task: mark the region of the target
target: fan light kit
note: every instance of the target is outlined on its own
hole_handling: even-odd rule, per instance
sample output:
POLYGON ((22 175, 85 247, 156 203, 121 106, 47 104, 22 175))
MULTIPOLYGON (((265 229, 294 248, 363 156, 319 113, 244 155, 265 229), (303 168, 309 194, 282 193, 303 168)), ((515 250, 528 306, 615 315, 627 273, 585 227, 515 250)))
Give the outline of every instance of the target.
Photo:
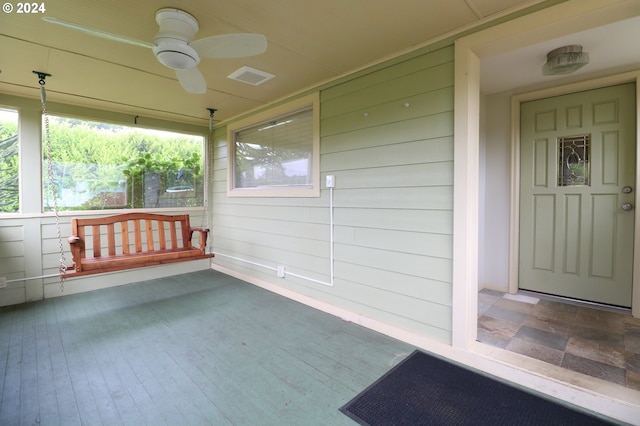
POLYGON ((198 22, 190 15, 185 12, 175 9, 169 9, 165 8, 157 11, 156 16, 156 21, 160 28, 154 39, 155 46, 153 50, 159 61, 166 66, 175 70, 180 70, 193 68, 197 66, 200 61, 198 54, 188 43, 192 41, 199 28, 198 22))
POLYGON ((589 61, 589 54, 585 52, 582 52, 582 46, 578 45, 568 45, 550 51, 547 55, 547 61, 543 66, 542 71, 543 75, 552 75, 569 74, 585 66, 589 61))
POLYGON ((102 38, 141 47, 150 48, 160 63, 174 70, 178 80, 187 93, 200 94, 206 93, 207 89, 206 81, 197 67, 202 58, 236 58, 257 55, 266 51, 267 45, 266 38, 260 34, 247 34, 243 33, 212 36, 194 40, 195 36, 199 29, 198 21, 190 13, 174 8, 162 8, 156 12, 156 20, 160 29, 153 39, 153 43, 142 41, 50 17, 42 17, 44 21, 102 38))

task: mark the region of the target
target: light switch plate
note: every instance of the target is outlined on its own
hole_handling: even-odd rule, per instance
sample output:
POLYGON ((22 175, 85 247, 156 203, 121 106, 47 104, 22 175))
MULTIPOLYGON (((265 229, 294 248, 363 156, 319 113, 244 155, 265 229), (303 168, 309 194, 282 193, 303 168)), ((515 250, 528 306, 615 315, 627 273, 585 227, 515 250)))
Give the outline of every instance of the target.
POLYGON ((333 175, 327 175, 326 178, 326 187, 329 188, 334 188, 335 186, 335 176, 333 175))

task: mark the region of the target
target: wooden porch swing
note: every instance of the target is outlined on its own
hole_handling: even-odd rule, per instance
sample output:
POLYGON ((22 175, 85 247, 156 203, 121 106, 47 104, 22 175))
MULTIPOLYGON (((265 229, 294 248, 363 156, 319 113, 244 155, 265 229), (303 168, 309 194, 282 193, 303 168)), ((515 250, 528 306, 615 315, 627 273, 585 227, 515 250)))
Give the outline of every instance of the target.
POLYGON ((206 246, 209 230, 205 228, 191 227, 189 214, 173 215, 166 215, 147 213, 127 213, 97 218, 73 218, 71 222, 73 236, 68 238, 73 264, 62 276, 69 277, 109 272, 194 260, 211 258, 215 255, 206 253, 206 246), (197 248, 192 245, 193 233, 198 233, 199 241, 197 248), (106 245, 103 244, 102 235, 106 236, 106 245), (87 239, 91 239, 91 244, 88 248, 87 239))
MULTIPOLYGON (((49 120, 46 103, 45 79, 51 75, 37 71, 33 71, 39 78, 46 147, 49 187, 53 201, 53 210, 56 221, 57 236, 60 250, 60 288, 64 290, 63 282, 64 278, 125 270, 178 262, 213 258, 214 254, 206 252, 209 230, 205 227, 191 227, 189 214, 171 215, 137 212, 120 214, 96 218, 71 218, 72 235, 68 239, 73 262, 72 266, 67 266, 60 228, 59 212, 55 191, 49 127, 49 120), (198 233, 198 246, 194 247, 192 240, 194 233, 198 233), (87 239, 91 239, 91 245, 87 244, 87 239), (104 244, 103 236, 107 237, 104 244)), ((206 221, 208 202, 205 190, 203 221, 206 221)), ((210 115, 210 131, 212 131, 213 115, 216 109, 208 108, 210 115)))

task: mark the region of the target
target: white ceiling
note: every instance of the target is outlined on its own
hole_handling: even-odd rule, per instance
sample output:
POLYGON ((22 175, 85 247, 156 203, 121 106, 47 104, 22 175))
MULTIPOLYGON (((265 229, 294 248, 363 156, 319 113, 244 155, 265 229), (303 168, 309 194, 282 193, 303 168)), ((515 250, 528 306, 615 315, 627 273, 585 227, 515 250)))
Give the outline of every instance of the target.
MULTIPOLYGON (((135 116, 157 118, 207 125, 209 115, 207 108, 217 108, 216 121, 223 121, 295 93, 314 87, 425 44, 432 40, 467 29, 508 14, 544 2, 538 0, 302 0, 160 0, 135 2, 130 0, 57 0, 45 2, 46 14, 0 13, 0 105, 3 93, 38 98, 37 78, 31 70, 50 73, 46 86, 50 101, 123 112, 135 116), (178 83, 173 71, 159 64, 150 50, 99 38, 44 22, 41 16, 49 16, 140 40, 151 41, 158 30, 154 17, 156 10, 165 7, 181 8, 196 16, 201 27, 195 38, 238 32, 264 33, 268 41, 267 51, 262 55, 237 59, 204 59, 199 66, 207 82, 208 90, 204 95, 186 94, 178 83), (243 66, 249 66, 277 76, 258 87, 230 80, 227 76, 243 66)), ((599 61, 620 51, 637 63, 637 50, 625 52, 638 37, 638 22, 631 22, 626 26, 616 27, 624 36, 616 35, 615 49, 606 43, 614 33, 610 29, 538 45, 511 54, 482 60, 483 90, 492 92, 535 83, 546 52, 561 43, 581 43, 592 56, 592 64, 579 72, 593 72, 599 61), (628 40, 629 45, 622 49, 619 40, 628 40)))
POLYGON ((536 44, 516 51, 483 59, 481 63, 481 85, 483 93, 490 94, 509 90, 548 86, 606 73, 621 72, 640 68, 640 49, 637 44, 640 39, 640 16, 536 44), (568 45, 583 45, 583 52, 589 53, 590 63, 570 75, 544 76, 541 72, 547 53, 556 48, 568 45))

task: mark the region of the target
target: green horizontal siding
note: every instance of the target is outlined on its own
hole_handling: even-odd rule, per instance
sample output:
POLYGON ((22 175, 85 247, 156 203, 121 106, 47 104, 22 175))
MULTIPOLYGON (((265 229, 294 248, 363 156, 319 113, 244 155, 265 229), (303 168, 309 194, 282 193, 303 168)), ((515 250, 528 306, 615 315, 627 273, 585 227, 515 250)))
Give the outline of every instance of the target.
MULTIPOLYGON (((338 98, 343 98, 347 95, 373 87, 386 84, 399 78, 405 78, 409 77, 413 74, 421 72, 443 64, 453 64, 454 48, 452 44, 441 49, 435 50, 423 55, 397 63, 372 73, 361 76, 356 79, 343 83, 323 92, 323 102, 328 102, 338 98)), ((420 93, 428 90, 428 86, 421 86, 420 88, 414 89, 415 93, 420 93)), ((453 72, 450 77, 453 82, 453 72)))
POLYGON ((335 211, 334 219, 336 223, 348 225, 355 227, 385 229, 403 230, 407 231, 452 234, 453 224, 452 212, 447 210, 422 210, 418 211, 410 209, 395 210, 391 216, 388 209, 383 208, 367 209, 366 214, 360 209, 341 208, 335 211))
POLYGON ((323 281, 330 281, 329 210, 329 190, 324 187, 324 175, 335 174, 334 219, 335 283, 330 287, 295 277, 277 278, 274 271, 223 256, 213 259, 218 264, 377 320, 446 342, 450 341, 451 319, 453 174, 453 47, 449 46, 322 90, 321 95, 321 196, 317 198, 227 198, 227 158, 226 129, 218 129, 214 135, 213 218, 214 248, 217 252, 271 267, 283 264, 287 271, 323 281))
POLYGON ((339 244, 350 245, 373 248, 383 250, 389 250, 401 253, 418 253, 437 258, 451 259, 452 253, 452 236, 445 234, 436 234, 420 232, 413 232, 385 229, 365 228, 361 228, 350 226, 337 226, 335 234, 335 241, 339 244))
MULTIPOLYGON (((342 170, 350 170, 366 168, 385 167, 397 165, 420 164, 428 164, 438 162, 451 162, 453 156, 452 139, 448 137, 442 137, 433 139, 398 142, 380 146, 372 146, 360 148, 349 147, 352 149, 323 154, 323 167, 326 172, 342 170)), ((359 140, 380 137, 381 135, 359 135, 359 140)), ((348 146, 349 138, 345 137, 340 140, 340 147, 348 146)), ((402 129, 399 125, 397 130, 402 129)), ((424 122, 420 124, 424 126, 424 122)))

